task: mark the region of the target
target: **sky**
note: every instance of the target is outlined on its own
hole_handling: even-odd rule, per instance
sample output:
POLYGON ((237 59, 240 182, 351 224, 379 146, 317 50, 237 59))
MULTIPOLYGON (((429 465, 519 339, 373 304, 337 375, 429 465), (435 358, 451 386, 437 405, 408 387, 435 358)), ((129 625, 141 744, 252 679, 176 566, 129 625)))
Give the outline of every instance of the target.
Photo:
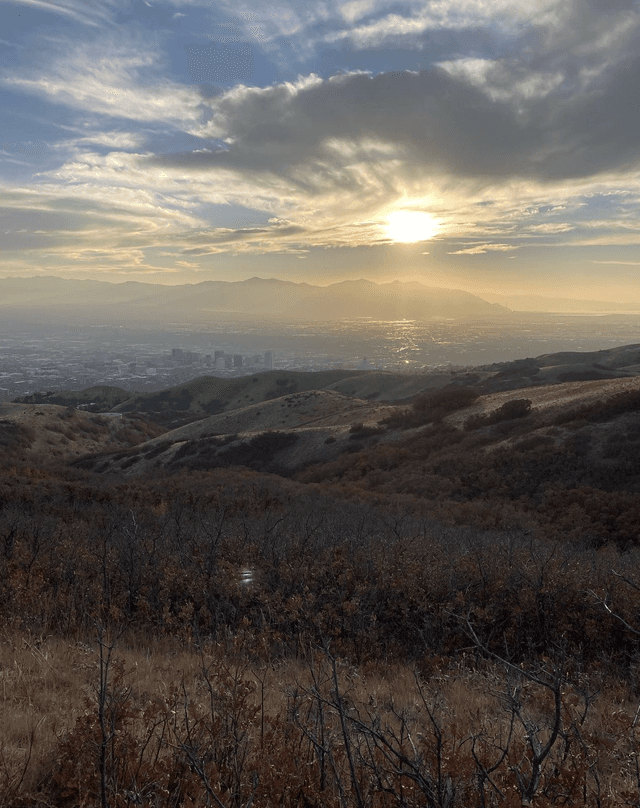
POLYGON ((268 277, 322 284, 358 277, 380 282, 397 279, 482 292, 575 297, 640 305, 640 0, 443 0, 392 2, 385 0, 274 0, 0 0, 0 276, 55 275, 68 278, 172 284, 268 277))

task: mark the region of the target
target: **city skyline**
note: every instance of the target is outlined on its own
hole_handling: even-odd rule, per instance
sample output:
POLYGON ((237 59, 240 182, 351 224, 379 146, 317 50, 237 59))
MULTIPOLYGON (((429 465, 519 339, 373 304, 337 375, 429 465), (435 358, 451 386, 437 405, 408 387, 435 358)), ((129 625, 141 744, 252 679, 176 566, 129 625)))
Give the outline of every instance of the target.
POLYGON ((396 3, 374 0, 316 4, 153 0, 7 0, 0 10, 4 33, 0 39, 2 130, 0 157, 0 277, 50 274, 68 278, 179 284, 260 276, 320 284, 363 277, 379 283, 399 279, 481 293, 528 294, 596 299, 640 305, 640 204, 638 72, 640 65, 640 8, 635 0, 537 0, 525 9, 511 0, 475 0, 396 3))

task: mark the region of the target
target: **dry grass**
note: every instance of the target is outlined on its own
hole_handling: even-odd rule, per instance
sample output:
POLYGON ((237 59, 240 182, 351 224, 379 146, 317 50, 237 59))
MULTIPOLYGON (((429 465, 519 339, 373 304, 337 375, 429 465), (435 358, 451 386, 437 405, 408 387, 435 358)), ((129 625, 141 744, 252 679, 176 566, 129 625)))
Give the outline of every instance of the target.
MULTIPOLYGON (((544 687, 505 675, 504 669, 487 663, 480 670, 462 661, 456 665, 434 659, 434 675, 420 675, 404 664, 368 664, 359 668, 319 651, 306 662, 285 659, 276 665, 245 657, 242 637, 198 652, 173 640, 144 639, 126 643, 123 637, 116 644, 110 672, 108 708, 116 731, 110 738, 109 779, 113 805, 169 805, 171 788, 193 795, 188 805, 206 804, 207 790, 197 766, 209 771, 209 786, 230 806, 235 804, 222 784, 234 782, 246 797, 255 790, 255 808, 277 804, 292 806, 300 804, 288 788, 293 782, 300 793, 314 794, 321 766, 314 734, 322 730, 326 761, 331 761, 323 804, 332 808, 344 800, 329 786, 339 780, 349 805, 354 804, 345 736, 356 766, 361 787, 372 807, 392 805, 383 799, 371 777, 375 766, 390 788, 398 788, 404 774, 391 771, 380 750, 396 748, 429 779, 440 766, 445 782, 456 782, 460 799, 477 787, 477 770, 470 747, 489 765, 497 760, 510 732, 510 697, 517 691, 522 708, 542 742, 550 735, 552 700, 544 687), (341 716, 346 717, 348 736, 344 735, 341 716), (379 746, 383 734, 390 747, 379 746)), ((0 806, 34 805, 97 806, 100 738, 98 715, 99 645, 28 634, 7 627, 0 641, 0 806)), ((637 750, 634 723, 637 706, 626 689, 592 691, 586 717, 584 691, 567 683, 563 693, 563 731, 572 744, 561 742, 546 763, 538 806, 556 805, 558 789, 570 790, 577 771, 580 775, 585 805, 613 806, 637 788, 634 772, 637 750), (563 780, 553 773, 558 765, 569 772, 563 780)), ((515 721, 508 756, 491 778, 504 793, 516 792, 515 770, 527 771, 528 750, 526 728, 515 721)), ((410 807, 424 804, 410 777, 401 787, 410 807)), ((486 790, 487 805, 493 805, 491 788, 486 790)))
POLYGON ((634 378, 571 382, 519 389, 484 395, 473 405, 463 411, 447 416, 446 421, 451 424, 460 427, 470 415, 483 415, 490 414, 509 401, 525 397, 532 401, 532 407, 535 411, 552 412, 583 405, 624 392, 640 389, 640 376, 634 378))
POLYGON ((69 642, 50 638, 42 639, 5 630, 0 646, 0 716, 0 786, 5 795, 21 790, 30 791, 35 788, 50 764, 50 759, 57 746, 59 736, 70 729, 82 708, 82 701, 88 694, 94 668, 88 651, 69 642))

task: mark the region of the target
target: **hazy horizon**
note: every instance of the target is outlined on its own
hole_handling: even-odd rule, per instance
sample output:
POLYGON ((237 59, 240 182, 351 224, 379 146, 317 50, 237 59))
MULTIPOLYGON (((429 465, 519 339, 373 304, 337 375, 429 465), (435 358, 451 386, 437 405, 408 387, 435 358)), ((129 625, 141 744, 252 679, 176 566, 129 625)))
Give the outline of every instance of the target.
MULTIPOLYGON (((592 315, 614 313, 635 315, 640 313, 640 305, 635 307, 629 303, 599 300, 595 298, 563 297, 554 297, 536 294, 516 293, 511 295, 486 290, 473 292, 468 288, 426 283, 424 279, 403 280, 396 278, 391 281, 370 281, 365 278, 344 278, 340 281, 321 279, 312 283, 286 278, 251 276, 222 283, 239 284, 254 281, 269 281, 308 285, 321 289, 338 286, 348 283, 354 284, 362 281, 382 286, 397 284, 409 285, 415 282, 427 288, 470 293, 486 301, 511 310, 514 314, 523 313, 544 313, 557 314, 566 313, 592 315)), ((81 280, 95 280, 102 283, 121 285, 133 282, 167 287, 190 286, 211 282, 218 279, 183 281, 164 279, 163 281, 146 279, 141 280, 106 278, 85 279, 81 280)), ((44 278, 51 278, 67 281, 78 280, 67 276, 46 273, 37 275, 0 275, 0 282, 6 280, 22 280, 44 278)), ((5 301, 4 305, 12 305, 12 300, 5 301)), ((21 306, 29 306, 25 301, 21 306)))
POLYGON ((640 306, 640 142, 636 83, 640 52, 640 11, 636 0, 539 0, 525 8, 513 0, 450 0, 396 4, 383 0, 332 0, 319 6, 200 0, 107 0, 94 4, 73 0, 9 0, 2 5, 0 102, 3 122, 0 155, 1 276, 55 275, 68 278, 179 284, 266 277, 325 285, 346 279, 418 281, 428 286, 461 289, 477 295, 530 295, 640 306))

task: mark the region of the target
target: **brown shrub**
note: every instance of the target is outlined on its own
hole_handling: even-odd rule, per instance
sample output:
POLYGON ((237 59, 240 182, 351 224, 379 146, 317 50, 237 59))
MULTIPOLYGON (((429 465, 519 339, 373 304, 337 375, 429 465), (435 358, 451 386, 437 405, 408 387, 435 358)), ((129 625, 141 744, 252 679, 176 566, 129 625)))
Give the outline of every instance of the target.
POLYGON ((420 394, 414 398, 409 408, 401 408, 382 419, 379 423, 393 428, 408 429, 440 421, 448 414, 471 405, 481 395, 475 388, 455 385, 446 387, 429 393, 420 394))
POLYGON ((574 408, 564 410, 555 417, 553 423, 559 425, 574 421, 584 420, 594 422, 605 422, 628 412, 635 412, 640 410, 640 390, 629 390, 620 392, 603 400, 589 402, 574 408))
POLYGON ((488 414, 475 414, 466 419, 464 425, 464 429, 470 431, 482 427, 500 423, 501 422, 526 417, 531 411, 532 402, 528 399, 514 399, 506 402, 500 407, 488 414))
POLYGON ((422 412, 438 410, 442 410, 446 413, 452 412, 468 406, 475 402, 480 395, 479 391, 473 387, 461 386, 448 386, 436 391, 419 395, 412 401, 412 409, 416 412, 422 412))

